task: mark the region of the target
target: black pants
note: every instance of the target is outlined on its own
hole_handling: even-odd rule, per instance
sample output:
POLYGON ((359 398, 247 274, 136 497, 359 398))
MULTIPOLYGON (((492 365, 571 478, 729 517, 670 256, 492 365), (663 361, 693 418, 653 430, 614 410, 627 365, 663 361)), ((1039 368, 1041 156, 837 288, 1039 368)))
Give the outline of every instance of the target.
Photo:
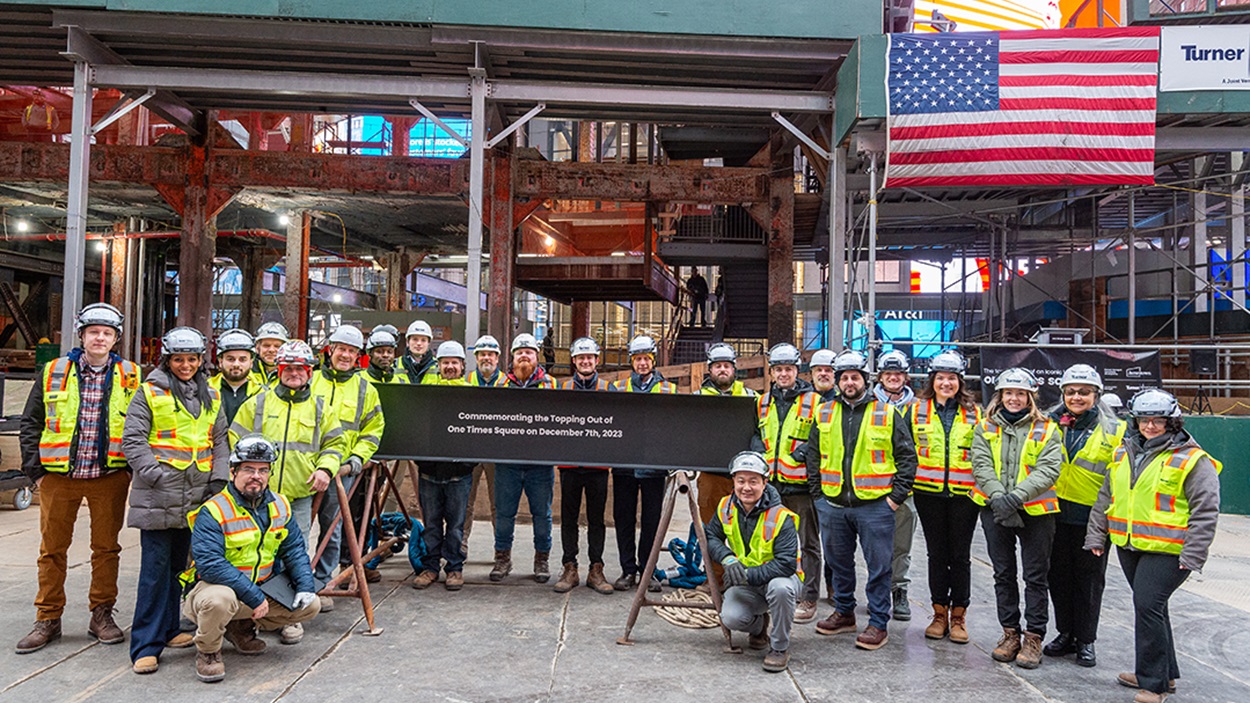
POLYGON ((1071 634, 1079 643, 1092 643, 1096 641, 1107 563, 1107 554, 1097 558, 1092 552, 1083 549, 1086 532, 1085 525, 1065 523, 1057 520, 1051 556, 1048 581, 1057 632, 1071 634))
POLYGON ((561 537, 563 552, 562 563, 576 566, 579 549, 579 521, 583 492, 586 498, 588 554, 590 564, 602 564, 606 533, 605 514, 608 493, 609 471, 599 468, 561 468, 559 474, 561 497, 561 537))
POLYGON ((914 495, 915 505, 925 537, 928 563, 928 581, 932 604, 949 607, 969 607, 971 595, 971 547, 980 507, 965 495, 923 493, 918 491, 914 495))
POLYGON ((661 514, 666 476, 664 472, 650 472, 636 477, 634 469, 612 469, 613 491, 613 513, 620 563, 623 574, 637 574, 644 568, 654 542, 661 514), (641 501, 641 523, 638 541, 634 541, 639 503, 641 501))
POLYGON ((1191 573, 1180 568, 1178 555, 1143 552, 1119 548, 1117 554, 1123 571, 1132 590, 1135 615, 1136 673, 1140 689, 1157 693, 1166 693, 1168 680, 1179 678, 1180 673, 1176 657, 1168 606, 1169 599, 1191 573))
POLYGON ((987 508, 981 508, 981 521, 994 574, 997 609, 1000 625, 1006 629, 1019 629, 1021 619, 1019 586, 1017 576, 1017 541, 1020 547, 1019 559, 1025 585, 1025 606, 1024 610, 1025 630, 1043 637, 1046 633, 1049 613, 1047 580, 1051 548, 1055 530, 1055 515, 1030 516, 1021 511, 1024 528, 1007 528, 995 523, 993 512, 987 508))

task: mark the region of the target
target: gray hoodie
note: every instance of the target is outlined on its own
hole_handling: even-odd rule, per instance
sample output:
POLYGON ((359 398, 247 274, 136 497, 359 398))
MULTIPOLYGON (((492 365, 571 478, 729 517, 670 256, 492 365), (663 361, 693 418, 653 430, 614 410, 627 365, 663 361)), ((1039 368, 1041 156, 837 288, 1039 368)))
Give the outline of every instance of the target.
MULTIPOLYGON (((1208 558, 1209 548, 1215 536, 1220 506, 1220 486, 1218 473, 1213 462, 1203 457, 1189 473, 1183 485, 1183 491, 1189 505, 1190 515, 1184 543, 1179 557, 1181 565, 1192 571, 1200 571, 1208 558)), ((1163 452, 1171 452, 1190 447, 1199 447, 1198 443, 1184 430, 1147 441, 1136 429, 1131 427, 1124 440, 1124 445, 1131 468, 1131 485, 1135 485, 1143 469, 1163 452)), ((1108 534, 1106 512, 1111 500, 1111 480, 1106 480, 1103 484, 1088 523, 1084 549, 1105 549, 1108 534)), ((1126 549, 1133 549, 1132 545, 1125 545, 1126 549)))
MULTIPOLYGON (((153 416, 144 392, 136 392, 129 406, 122 439, 122 448, 132 472, 132 488, 129 500, 128 525, 133 528, 152 530, 188 528, 187 514, 220 491, 229 478, 227 424, 225 411, 219 411, 213 429, 213 458, 211 472, 202 472, 193 467, 182 471, 157 461, 148 443, 153 416)), ((177 380, 163 366, 154 369, 145 381, 158 388, 172 391, 180 409, 198 418, 201 411, 195 379, 185 382, 177 380)))

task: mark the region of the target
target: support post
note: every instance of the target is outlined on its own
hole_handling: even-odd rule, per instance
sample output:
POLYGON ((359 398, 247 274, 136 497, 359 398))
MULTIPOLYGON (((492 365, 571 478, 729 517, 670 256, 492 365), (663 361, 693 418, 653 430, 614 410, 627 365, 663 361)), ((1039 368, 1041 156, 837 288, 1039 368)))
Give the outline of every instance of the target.
POLYGON ((1227 259, 1230 263, 1232 275, 1232 296, 1235 309, 1246 306, 1247 300, 1246 254, 1245 199, 1247 190, 1245 184, 1231 186, 1229 212, 1230 220, 1230 233, 1227 259))
POLYGON ((876 343, 876 326, 875 322, 876 302, 876 259, 877 237, 877 192, 878 186, 877 173, 878 153, 873 151, 870 156, 869 173, 870 179, 868 237, 868 268, 866 277, 868 282, 867 309, 866 313, 867 323, 866 327, 867 337, 866 351, 870 355, 874 354, 876 343))
POLYGON ((308 271, 310 215, 306 211, 299 213, 299 217, 291 217, 286 231, 286 243, 284 301, 284 320, 293 339, 307 339, 308 298, 309 286, 308 271))
POLYGON ((206 148, 196 146, 189 150, 188 172, 184 193, 179 258, 178 312, 177 321, 178 325, 195 327, 211 339, 212 333, 211 315, 212 307, 213 260, 216 250, 216 230, 209 204, 210 194, 206 148))
POLYGON ((591 320, 590 305, 589 301, 574 301, 571 306, 571 326, 570 339, 576 339, 585 336, 590 336, 591 320))
POLYGON ((470 154, 470 192, 467 255, 466 298, 466 319, 465 330, 466 346, 471 345, 480 333, 480 312, 482 235, 484 223, 483 199, 485 168, 485 100, 487 89, 485 71, 479 68, 469 69, 470 77, 471 117, 470 154))
POLYGON ((392 130, 391 156, 409 156, 410 152, 410 137, 411 129, 415 122, 414 118, 404 117, 393 117, 389 119, 392 130))
POLYGON ((780 343, 793 343, 795 335, 794 302, 793 294, 794 284, 793 249, 794 245, 793 226, 794 198, 793 153, 781 148, 781 139, 776 137, 772 146, 768 234, 768 337, 770 346, 780 343))
MULTIPOLYGON (((109 251, 109 263, 108 302, 122 312, 127 323, 131 321, 125 317, 126 304, 125 297, 127 280, 126 275, 128 265, 127 250, 128 239, 123 236, 116 236, 106 241, 109 251)), ((124 235, 126 231, 126 226, 124 222, 114 224, 113 230, 115 235, 124 235)))
POLYGON ((411 255, 405 247, 400 247, 397 251, 386 254, 384 258, 386 269, 386 287, 385 310, 390 311, 404 311, 410 309, 410 296, 407 289, 408 277, 414 267, 411 255))
POLYGON ((829 202, 829 252, 828 319, 828 349, 840 350, 844 347, 846 296, 845 286, 846 272, 846 223, 847 219, 846 196, 846 149, 835 144, 832 149, 827 182, 829 202))
MULTIPOLYGON (((513 210, 513 184, 512 180, 513 152, 495 152, 492 160, 492 201, 490 231, 490 251, 489 286, 487 310, 487 332, 503 343, 511 337, 512 312, 515 283, 515 226, 513 210)), ((476 334, 470 334, 470 344, 476 338, 476 334)))
POLYGON ((1205 192, 1196 192, 1191 195, 1193 207, 1192 212, 1193 225, 1190 246, 1190 262, 1193 273, 1193 292, 1195 293, 1194 312, 1201 313, 1208 313, 1208 282, 1210 273, 1207 232, 1208 228, 1207 217, 1207 197, 1205 192))
POLYGON ((242 289, 241 293, 239 326, 250 331, 254 330, 261 324, 261 313, 265 268, 264 259, 259 248, 254 246, 248 248, 245 254, 236 263, 240 267, 242 289))
POLYGON ((1136 239, 1135 192, 1130 192, 1128 196, 1128 223, 1129 227, 1127 236, 1128 258, 1128 339, 1129 345, 1136 344, 1137 322, 1136 315, 1137 289, 1136 272, 1137 268, 1136 239))
POLYGON ((62 353, 67 353, 78 344, 75 329, 77 313, 82 307, 85 264, 88 188, 88 174, 93 93, 89 81, 90 66, 84 62, 77 62, 74 68, 74 76, 69 172, 67 195, 67 230, 64 275, 62 295, 61 338, 60 342, 62 353))

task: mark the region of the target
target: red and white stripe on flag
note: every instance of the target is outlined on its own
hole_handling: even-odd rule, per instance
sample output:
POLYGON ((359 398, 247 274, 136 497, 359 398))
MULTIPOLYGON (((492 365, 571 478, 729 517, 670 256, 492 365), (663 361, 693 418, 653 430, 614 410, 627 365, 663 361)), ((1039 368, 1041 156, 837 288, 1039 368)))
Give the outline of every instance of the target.
POLYGON ((891 35, 887 59, 887 167, 883 187, 1047 186, 1153 184, 1159 37, 1157 26, 1086 29, 891 35))

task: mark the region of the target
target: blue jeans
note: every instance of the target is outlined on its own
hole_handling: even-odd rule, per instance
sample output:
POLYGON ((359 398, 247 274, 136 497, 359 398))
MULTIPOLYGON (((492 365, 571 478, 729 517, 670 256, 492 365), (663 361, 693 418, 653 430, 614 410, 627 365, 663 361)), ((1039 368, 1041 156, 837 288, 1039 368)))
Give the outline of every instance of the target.
POLYGON ((167 642, 179 633, 181 589, 178 577, 187 568, 191 534, 191 529, 140 530, 141 561, 136 602, 132 625, 130 648, 132 662, 144 656, 160 656, 167 642))
POLYGON ((495 481, 496 514, 495 537, 495 550, 500 551, 512 549, 516 517, 519 507, 521 494, 524 492, 533 522, 535 552, 549 553, 552 545, 552 505, 554 486, 554 470, 553 466, 497 463, 495 481))
POLYGON ((865 589, 868 602, 869 624, 885 631, 891 612, 891 589, 893 546, 895 523, 894 513, 884 498, 852 508, 834 506, 823 498, 815 499, 824 546, 832 570, 836 612, 853 615, 856 605, 855 594, 856 588, 855 547, 857 538, 864 554, 868 575, 865 589))
POLYGON ((462 545, 468 501, 472 485, 472 475, 442 481, 420 474, 418 482, 418 497, 422 515, 425 519, 423 537, 426 547, 426 553, 422 565, 425 570, 439 573, 441 562, 446 561, 445 569, 447 573, 462 572, 465 560, 462 545))

